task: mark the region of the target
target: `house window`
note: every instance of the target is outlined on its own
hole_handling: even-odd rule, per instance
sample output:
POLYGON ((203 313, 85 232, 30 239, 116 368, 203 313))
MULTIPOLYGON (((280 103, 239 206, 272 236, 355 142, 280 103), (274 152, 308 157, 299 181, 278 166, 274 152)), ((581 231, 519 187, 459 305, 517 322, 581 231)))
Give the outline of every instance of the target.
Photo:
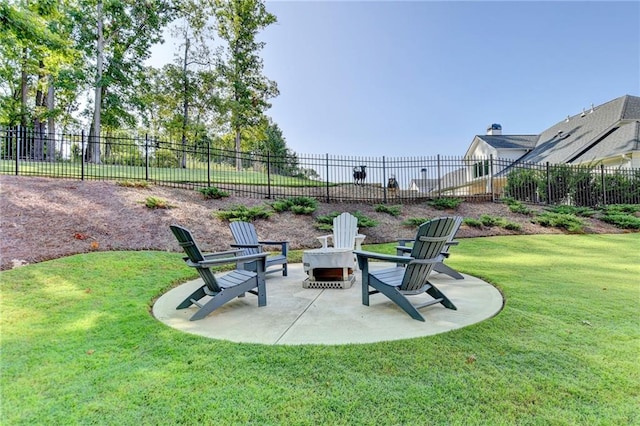
POLYGON ((483 160, 483 161, 475 163, 473 166, 473 176, 474 178, 478 178, 484 176, 489 175, 489 160, 483 160))

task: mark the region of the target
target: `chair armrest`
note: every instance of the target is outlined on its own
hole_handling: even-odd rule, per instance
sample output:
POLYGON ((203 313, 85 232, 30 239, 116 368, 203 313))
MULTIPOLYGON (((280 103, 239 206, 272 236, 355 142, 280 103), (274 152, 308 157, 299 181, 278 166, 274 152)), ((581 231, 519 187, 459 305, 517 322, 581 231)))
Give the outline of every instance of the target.
POLYGON ((250 248, 259 248, 263 245, 261 244, 230 244, 231 247, 250 248))
POLYGON ((266 245, 277 246, 279 244, 282 255, 287 256, 288 249, 289 245, 289 241, 259 241, 259 243, 266 245))
POLYGON ((328 239, 334 237, 331 235, 326 235, 322 236, 316 237, 320 242, 322 244, 322 248, 328 248, 328 239))
POLYGON ((261 258, 266 258, 268 254, 266 253, 258 253, 256 254, 240 256, 235 256, 216 259, 207 259, 203 261, 197 262, 193 262, 187 259, 187 265, 195 267, 206 267, 223 264, 243 262, 244 261, 255 260, 261 258))
POLYGON ((260 244, 269 245, 281 245, 288 244, 288 241, 259 241, 260 244))
POLYGON ((406 256, 399 256, 363 251, 354 251, 354 253, 360 260, 360 258, 368 260, 369 259, 373 259, 385 261, 390 262, 405 263, 409 263, 414 258, 406 256))
POLYGON ((410 265, 411 264, 431 264, 438 263, 441 261, 440 260, 436 258, 434 259, 414 259, 407 263, 410 265))
POLYGON ((397 239, 399 247, 400 246, 405 246, 408 244, 406 243, 411 243, 415 241, 415 238, 408 239, 400 238, 401 239, 397 239))
POLYGON ((205 260, 219 258, 230 255, 237 255, 237 254, 242 252, 244 250, 238 249, 234 250, 231 250, 219 252, 216 252, 204 253, 203 256, 205 260))
POLYGON ((459 241, 455 240, 451 240, 453 241, 449 241, 444 245, 450 246, 454 245, 458 245, 459 243, 459 241))

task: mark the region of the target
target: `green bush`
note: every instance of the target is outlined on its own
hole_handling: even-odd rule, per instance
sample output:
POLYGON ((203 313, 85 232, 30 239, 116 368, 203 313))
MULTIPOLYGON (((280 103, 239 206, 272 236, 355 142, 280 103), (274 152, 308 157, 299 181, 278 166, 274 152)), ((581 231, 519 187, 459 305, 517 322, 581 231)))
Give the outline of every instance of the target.
POLYGON ((216 187, 205 187, 207 188, 203 188, 199 189, 199 192, 202 193, 205 199, 219 199, 225 197, 229 197, 229 193, 226 192, 216 187))
POLYGON ((436 209, 440 210, 455 209, 462 203, 462 199, 456 198, 445 197, 441 197, 428 201, 427 204, 436 209))
POLYGON ((426 222, 432 219, 428 218, 420 217, 415 217, 413 218, 409 218, 403 221, 402 225, 409 227, 417 227, 426 222))
POLYGON ((547 211, 554 213, 573 215, 584 217, 591 217, 596 214, 596 211, 588 207, 578 207, 566 205, 559 205, 546 208, 547 211))
POLYGON ((492 216, 484 214, 480 216, 479 220, 482 224, 484 226, 491 227, 495 226, 499 227, 503 227, 508 223, 506 219, 499 217, 492 216))
POLYGON ((136 188, 148 189, 151 185, 146 181, 135 181, 123 180, 121 181, 117 181, 116 184, 118 186, 136 188))
POLYGON ((226 210, 221 210, 213 214, 221 220, 234 221, 240 221, 251 222, 257 219, 268 219, 271 215, 273 213, 264 206, 257 206, 249 208, 243 205, 235 205, 226 210))
POLYGON ((503 228, 509 230, 518 232, 522 231, 522 225, 518 224, 520 223, 510 222, 508 222, 504 224, 503 228))
POLYGON ((605 215, 600 219, 603 221, 612 224, 618 228, 627 229, 640 229, 640 218, 628 214, 618 213, 614 213, 605 215))
POLYGON ((602 210, 607 214, 634 214, 640 210, 640 204, 613 204, 602 207, 602 210))
POLYGON ((153 196, 151 196, 146 198, 144 203, 147 208, 154 209, 168 209, 172 207, 167 201, 161 198, 153 196))
POLYGON ((395 217, 395 216, 399 216, 401 212, 401 206, 396 205, 392 206, 388 206, 383 204, 379 204, 375 206, 375 211, 377 212, 386 213, 391 215, 395 217))
POLYGON ((481 221, 473 218, 467 218, 463 219, 463 224, 467 225, 467 226, 476 228, 480 228, 483 226, 481 221))
POLYGON ((508 206, 510 211, 514 213, 524 214, 525 215, 529 215, 533 213, 533 211, 528 207, 521 202, 512 198, 508 197, 503 200, 508 206))
POLYGON ((280 212, 291 211, 295 214, 304 214, 309 215, 313 213, 317 208, 317 200, 313 198, 309 197, 297 196, 299 197, 291 197, 283 200, 279 200, 272 203, 271 206, 276 212, 280 212))
POLYGON ((584 232, 584 221, 578 217, 572 214, 555 213, 551 212, 545 212, 532 219, 532 222, 539 224, 542 226, 549 227, 563 228, 572 233, 580 233, 584 232))

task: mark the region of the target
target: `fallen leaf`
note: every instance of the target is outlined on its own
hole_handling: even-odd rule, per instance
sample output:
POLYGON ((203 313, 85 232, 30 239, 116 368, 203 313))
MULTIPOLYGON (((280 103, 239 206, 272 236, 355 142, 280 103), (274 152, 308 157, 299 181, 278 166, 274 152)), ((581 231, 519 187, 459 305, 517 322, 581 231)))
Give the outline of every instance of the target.
POLYGON ((90 350, 88 350, 87 353, 89 355, 91 355, 96 351, 92 349, 90 350))

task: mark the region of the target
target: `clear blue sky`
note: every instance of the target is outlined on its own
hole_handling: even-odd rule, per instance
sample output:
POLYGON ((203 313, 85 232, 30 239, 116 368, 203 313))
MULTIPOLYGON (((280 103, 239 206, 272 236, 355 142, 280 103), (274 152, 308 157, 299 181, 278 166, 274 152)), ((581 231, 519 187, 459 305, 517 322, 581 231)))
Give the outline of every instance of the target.
MULTIPOLYGON (((504 134, 536 134, 571 115, 626 94, 640 95, 640 2, 527 2, 514 2, 355 1, 267 1, 267 9, 278 17, 278 23, 266 29, 260 36, 267 44, 262 53, 265 75, 279 84, 280 96, 274 99, 268 113, 283 131, 288 147, 299 154, 331 154, 353 156, 395 156, 464 155, 475 134, 484 134, 491 123, 501 123, 504 134)), ((151 63, 157 66, 171 60, 156 52, 151 63)), ((170 43, 161 50, 170 55, 170 43)))

